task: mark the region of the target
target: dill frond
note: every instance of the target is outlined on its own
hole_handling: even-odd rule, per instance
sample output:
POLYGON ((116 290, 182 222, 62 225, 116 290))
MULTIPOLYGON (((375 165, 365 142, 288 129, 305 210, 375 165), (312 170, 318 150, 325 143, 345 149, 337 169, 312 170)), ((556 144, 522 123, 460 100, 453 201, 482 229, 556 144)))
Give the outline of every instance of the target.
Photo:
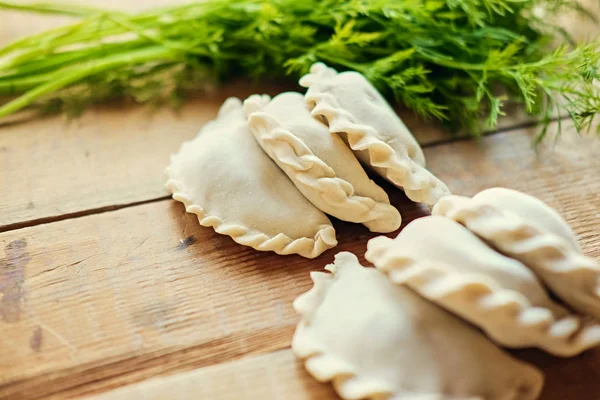
POLYGON ((27 107, 39 107, 48 111, 68 111, 79 113, 91 104, 127 96, 140 103, 168 102, 173 105, 181 104, 186 93, 200 89, 207 83, 220 82, 239 75, 257 79, 286 78, 296 80, 317 60, 342 70, 355 70, 362 73, 391 100, 402 103, 423 117, 441 120, 453 131, 468 130, 475 136, 496 125, 508 102, 521 104, 530 113, 540 116, 542 138, 554 115, 570 115, 579 131, 589 130, 600 109, 600 40, 576 45, 564 30, 546 21, 568 10, 576 10, 585 18, 594 18, 574 0, 270 0, 208 0, 154 9, 138 14, 56 4, 26 5, 0 1, 0 8, 82 17, 77 23, 20 39, 0 49, 0 95, 17 96, 0 107, 0 118, 27 107), (555 46, 557 37, 565 44, 555 46))

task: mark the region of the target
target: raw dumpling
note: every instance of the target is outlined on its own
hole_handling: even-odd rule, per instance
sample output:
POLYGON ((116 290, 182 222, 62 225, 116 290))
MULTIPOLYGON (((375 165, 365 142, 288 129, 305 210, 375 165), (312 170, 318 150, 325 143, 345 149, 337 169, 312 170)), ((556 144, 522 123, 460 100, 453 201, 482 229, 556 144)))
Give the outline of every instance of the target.
POLYGON ((243 103, 250 130, 255 138, 265 151, 291 179, 299 190, 316 206, 323 211, 339 219, 352 222, 362 223, 374 232, 392 232, 400 227, 401 217, 397 209, 390 205, 388 197, 384 190, 369 178, 356 158, 339 136, 330 133, 326 125, 312 117, 304 101, 303 95, 293 92, 279 94, 271 100, 268 96, 252 96, 243 103))
POLYGON ((443 215, 456 220, 507 255, 519 260, 533 270, 550 289, 572 307, 580 312, 600 318, 600 266, 592 259, 583 255, 576 236, 568 224, 554 209, 532 196, 513 190, 502 188, 493 188, 482 191, 471 199, 466 197, 450 196, 442 200, 433 210, 434 214, 443 215))
POLYGON ((345 399, 406 399, 441 400, 474 399, 497 400, 532 400, 538 398, 544 379, 538 370, 507 355, 470 326, 406 288, 394 285, 385 275, 375 269, 362 267, 352 253, 343 252, 336 255, 334 263, 325 268, 333 273, 312 272, 314 287, 294 301, 294 308, 302 316, 292 342, 292 348, 297 356, 304 359, 307 370, 319 381, 332 381, 337 392, 345 399))
POLYGON ((286 176, 261 149, 249 133, 240 100, 236 98, 230 98, 223 104, 216 120, 209 123, 202 129, 196 138, 183 144, 178 154, 174 155, 166 172, 168 176, 167 188, 173 193, 174 199, 184 203, 187 212, 197 214, 200 224, 213 227, 216 232, 230 236, 238 243, 252 247, 258 250, 273 251, 279 254, 298 254, 311 259, 337 244, 335 231, 326 215, 313 206, 296 188, 286 176))
POLYGON ((407 128, 382 96, 367 80, 363 75, 357 72, 348 72, 338 73, 320 62, 312 66, 309 74, 301 78, 300 84, 308 88, 305 98, 313 116, 324 118, 328 124, 330 132, 341 135, 347 142, 361 162, 372 167, 376 172, 404 190, 407 196, 413 201, 434 205, 438 199, 449 193, 447 186, 425 168, 425 158, 419 145, 407 128))
POLYGON ((583 320, 552 300, 533 272, 521 263, 496 252, 465 228, 451 219, 436 216, 417 219, 406 226, 396 238, 378 237, 369 241, 366 258, 379 269, 387 273, 393 282, 407 285, 423 296, 480 327, 493 339, 503 345, 511 347, 523 347, 536 346, 558 356, 572 356, 600 343, 600 325, 592 321, 583 320))

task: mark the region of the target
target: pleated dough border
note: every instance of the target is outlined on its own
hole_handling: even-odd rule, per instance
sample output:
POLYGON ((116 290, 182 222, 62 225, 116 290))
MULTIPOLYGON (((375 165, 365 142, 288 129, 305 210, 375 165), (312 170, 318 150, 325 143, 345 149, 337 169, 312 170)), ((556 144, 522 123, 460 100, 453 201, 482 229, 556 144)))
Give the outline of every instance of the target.
MULTIPOLYGON (((174 178, 170 166, 164 171, 168 179, 165 187, 172 193, 172 198, 184 204, 186 212, 196 215, 200 224, 205 227, 212 227, 216 233, 229 236, 237 243, 248 246, 260 251, 272 251, 281 255, 298 254, 307 258, 315 258, 327 250, 337 245, 335 230, 332 225, 321 225, 313 238, 306 237, 293 239, 282 233, 273 237, 254 229, 235 223, 225 223, 220 217, 207 214, 202 206, 193 203, 189 196, 184 191, 181 184, 174 178)), ((229 98, 220 108, 217 119, 226 115, 234 108, 242 106, 238 98, 229 98)), ((192 142, 187 141, 182 144, 181 148, 176 154, 180 153, 183 148, 192 142)), ((211 123, 209 122, 203 129, 209 128, 211 123)), ((172 155, 171 164, 173 159, 177 155, 172 155)))
POLYGON ((532 270, 537 273, 536 269, 542 269, 552 274, 562 274, 571 280, 588 286, 585 296, 588 302, 596 305, 600 303, 600 266, 593 259, 578 252, 562 237, 553 233, 541 230, 511 212, 505 211, 488 204, 482 204, 468 197, 452 195, 444 198, 433 208, 432 214, 450 218, 463 225, 475 234, 492 244, 501 252, 511 255, 516 255, 521 259, 535 260, 535 266, 529 265, 532 270))
POLYGON ((354 117, 340 106, 336 98, 328 93, 323 93, 310 86, 319 82, 328 80, 337 75, 337 71, 321 63, 317 63, 312 66, 309 74, 301 78, 300 85, 308 88, 305 98, 313 116, 326 118, 331 133, 346 133, 349 146, 356 151, 368 151, 371 166, 385 169, 385 177, 397 186, 401 187, 412 201, 433 205, 443 196, 449 194, 447 186, 425 168, 414 161, 408 156, 400 157, 391 146, 379 139, 373 127, 356 123, 354 117))
POLYGON ((362 223, 371 229, 380 232, 384 232, 377 228, 380 223, 381 218, 394 219, 394 229, 386 229, 385 233, 399 229, 401 222, 401 216, 397 209, 388 203, 379 202, 369 197, 356 195, 354 187, 351 183, 337 176, 336 172, 325 162, 314 154, 302 140, 295 135, 275 118, 263 110, 270 101, 270 97, 266 95, 254 95, 244 101, 244 111, 248 119, 248 124, 251 131, 256 132, 259 141, 269 148, 271 154, 277 161, 293 171, 294 177, 303 185, 315 191, 322 200, 331 207, 341 210, 356 218, 344 219, 353 222, 362 223))
POLYGON ((503 288, 493 280, 480 275, 459 273, 450 265, 438 262, 429 262, 417 260, 410 256, 404 256, 387 250, 394 247, 394 240, 386 237, 380 236, 369 241, 365 258, 379 269, 387 274, 392 282, 410 287, 424 297, 479 326, 494 340, 500 344, 516 348, 535 346, 541 348, 554 355, 565 357, 576 355, 600 343, 600 326, 597 322, 572 315, 560 318, 547 308, 533 306, 526 297, 515 291, 503 288))
POLYGON ((314 314, 324 300, 330 287, 333 283, 337 268, 335 263, 359 262, 353 254, 346 252, 336 254, 334 263, 328 265, 324 268, 331 273, 312 271, 310 276, 314 284, 309 291, 301 295, 294 301, 293 306, 295 310, 301 317, 292 340, 292 349, 296 356, 304 360, 305 367, 310 374, 320 382, 331 382, 339 395, 345 399, 352 399, 373 398, 386 395, 390 397, 394 392, 394 388, 382 380, 370 379, 358 376, 353 365, 339 357, 326 353, 326 349, 308 333, 307 325, 312 319, 314 314))

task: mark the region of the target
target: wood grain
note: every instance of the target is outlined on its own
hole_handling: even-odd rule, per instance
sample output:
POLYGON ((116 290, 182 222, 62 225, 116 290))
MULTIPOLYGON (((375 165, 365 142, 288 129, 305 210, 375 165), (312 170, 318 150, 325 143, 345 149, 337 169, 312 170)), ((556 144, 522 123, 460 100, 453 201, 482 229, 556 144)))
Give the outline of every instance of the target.
POLYGON ((167 398, 236 400, 241 399, 270 399, 307 400, 336 399, 335 393, 329 384, 319 383, 305 372, 301 362, 296 359, 290 350, 281 350, 273 353, 222 364, 172 376, 153 379, 95 396, 90 396, 87 400, 127 400, 134 399, 159 400, 167 398))
MULTIPOLYGON (((142 107, 107 107, 91 109, 81 119, 68 123, 61 117, 31 120, 25 123, 0 127, 0 194, 0 231, 12 229, 22 221, 39 222, 34 220, 51 219, 86 210, 100 209, 166 197, 164 169, 168 163, 170 154, 176 151, 183 141, 194 136, 202 125, 214 117, 221 103, 230 95, 246 96, 259 89, 252 85, 239 84, 219 92, 209 93, 188 103, 178 114, 166 108, 153 111, 142 107)), ((262 90, 273 92, 272 88, 261 86, 262 90)))
MULTIPOLYGON (((308 271, 322 269, 337 251, 350 250, 362 257, 366 242, 372 235, 362 226, 336 222, 340 246, 315 260, 256 252, 202 227, 174 201, 163 201, 111 212, 0 233, 0 245, 6 253, 0 263, 0 287, 5 288, 0 310, 0 398, 21 399, 49 397, 64 398, 98 393, 158 375, 167 375, 287 348, 297 319, 291 308, 292 300, 311 286, 308 271)), ((426 153, 432 170, 445 180, 454 192, 471 194, 485 187, 501 185, 524 190, 548 202, 564 214, 581 238, 585 253, 599 258, 600 184, 597 178, 600 166, 598 141, 573 134, 563 136, 555 151, 543 150, 541 158, 528 146, 532 132, 521 131, 490 136, 478 142, 458 142, 426 148, 426 153)), ((594 371, 600 360, 600 354, 591 353, 578 359, 562 360, 542 358, 553 371, 563 371, 565 382, 574 382, 570 399, 583 399, 596 382, 594 371)), ((423 206, 411 204, 399 191, 385 186, 407 222, 428 212, 423 206)), ((285 377, 301 373, 281 368, 285 377)), ((257 388, 255 394, 281 389, 257 388)))
MULTIPOLYGON (((87 398, 87 400, 128 400, 133 399, 158 400, 171 397, 181 399, 266 399, 321 400, 338 398, 330 385, 317 382, 304 370, 301 362, 295 359, 291 350, 281 350, 267 355, 253 356, 240 360, 166 377, 152 379, 87 398)), ((545 375, 546 383, 540 399, 545 400, 596 400, 600 389, 600 381, 590 377, 597 377, 600 366, 600 349, 595 349, 569 361, 556 359, 545 355, 540 352, 532 352, 523 358, 540 366, 545 375)))
MULTIPOLYGON (((165 108, 152 111, 144 107, 97 107, 89 111, 80 119, 69 122, 58 116, 0 127, 0 187, 7 189, 0 191, 0 232, 88 213, 116 208, 135 203, 150 201, 166 197, 164 169, 168 164, 170 155, 178 150, 182 142, 193 137, 204 123, 214 118, 222 102, 229 96, 244 98, 255 92, 274 94, 286 89, 284 85, 272 84, 255 85, 238 82, 218 92, 208 93, 189 102, 177 113, 165 108)), ((407 123, 424 143, 430 145, 449 139, 449 135, 432 123, 428 125, 405 111, 407 123)), ((525 119, 503 119, 503 126, 522 124, 525 119)))
MULTIPOLYGON (((453 192, 463 195, 471 195, 488 187, 503 186, 527 192, 543 200, 559 211, 572 225, 584 243, 598 241, 600 222, 600 181, 598 177, 600 170, 600 141, 596 135, 576 135, 570 121, 563 121, 565 133, 557 139, 551 134, 547 141, 537 148, 532 147, 531 139, 534 131, 518 131, 513 134, 503 133, 487 137, 478 144, 474 142, 459 142, 452 145, 438 146, 428 150, 428 167, 439 174, 453 192)), ((591 245, 588 249, 596 256, 600 255, 600 248, 591 245)), ((553 124, 548 132, 556 132, 556 124, 553 124)))

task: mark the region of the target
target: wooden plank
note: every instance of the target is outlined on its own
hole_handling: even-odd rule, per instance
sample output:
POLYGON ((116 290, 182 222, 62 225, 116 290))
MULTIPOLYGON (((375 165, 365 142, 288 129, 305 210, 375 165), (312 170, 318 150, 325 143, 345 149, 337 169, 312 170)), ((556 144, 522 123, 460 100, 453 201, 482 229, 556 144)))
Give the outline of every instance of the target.
MULTIPOLYGON (((578 42, 585 42, 597 38, 600 31, 600 27, 597 22, 590 18, 582 18, 580 13, 577 11, 568 11, 564 10, 559 16, 556 22, 569 33, 574 40, 578 42)), ((582 5, 590 14, 599 17, 600 15, 600 3, 596 0, 579 0, 578 3, 582 5)))
MULTIPOLYGON (((166 109, 151 114, 147 108, 131 107, 125 114, 120 106, 96 108, 77 121, 68 123, 61 117, 39 119, 22 123, 0 124, 0 216, 0 232, 64 218, 161 198, 168 194, 163 186, 164 182, 163 169, 168 164, 169 155, 177 149, 182 141, 191 138, 206 121, 213 118, 219 106, 226 96, 235 95, 243 98, 254 92, 276 93, 287 88, 276 85, 257 86, 233 84, 222 92, 206 94, 190 103, 177 115, 166 109)), ((0 11, 0 44, 22 35, 63 23, 69 19, 0 11)), ((446 140, 451 136, 434 123, 425 123, 409 112, 402 111, 401 115, 422 144, 429 145, 446 140)), ((106 2, 95 0, 91 4, 101 4, 106 7, 137 9, 157 4, 170 3, 166 0, 141 1, 135 0, 106 2)), ((511 117, 502 119, 499 128, 504 129, 521 125, 532 118, 515 112, 511 117)))
MULTIPOLYGON (((193 216, 185 214, 181 205, 170 200, 112 212, 7 232, 0 235, 0 246, 6 254, 0 263, 0 281, 4 290, 0 326, 0 360, 18 360, 18 364, 0 362, 0 398, 31 398, 50 394, 73 395, 120 385, 125 381, 139 380, 150 375, 213 364, 250 353, 263 352, 288 346, 296 319, 290 305, 294 298, 309 287, 308 271, 332 261, 334 253, 330 251, 317 260, 278 256, 273 253, 259 253, 199 225, 193 216)), ((345 243, 339 249, 362 248, 371 234, 362 226, 338 223, 339 239, 345 243)), ((427 214, 426 207, 412 205, 397 190, 394 195, 407 220, 427 214)))
MULTIPOLYGON (((170 154, 176 151, 184 140, 192 138, 203 124, 214 117, 221 103, 230 95, 246 96, 257 90, 256 86, 239 84, 222 91, 208 94, 189 103, 177 114, 166 108, 154 111, 141 107, 131 107, 125 112, 121 106, 96 108, 86 113, 81 119, 68 123, 60 116, 44 119, 35 119, 24 123, 0 127, 0 227, 0 231, 15 228, 14 224, 26 221, 46 219, 82 211, 138 202, 167 196, 163 171, 169 161, 170 154)), ((267 93, 275 90, 266 86, 267 93)))
MULTIPOLYGON (((0 280, 3 296, 0 306, 0 398, 66 397, 97 393, 158 375, 167 375, 288 347, 297 318, 290 307, 293 299, 311 286, 308 270, 321 270, 337 251, 350 250, 362 257, 367 239, 374 236, 361 226, 336 222, 340 246, 315 260, 279 256, 242 247, 206 228, 199 227, 193 216, 185 215, 181 206, 169 200, 111 212, 1 233, 0 244, 6 255, 0 261, 0 280)), ((529 145, 531 137, 527 130, 490 136, 478 144, 474 142, 457 142, 428 148, 426 152, 432 170, 445 180, 455 193, 470 194, 489 186, 502 185, 528 191, 560 209, 581 237, 586 254, 600 257, 600 239, 597 230, 600 213, 600 161, 597 157, 600 141, 571 134, 563 136, 554 152, 543 151, 539 158, 529 145)), ((399 191, 385 186, 407 222, 428 212, 423 206, 411 204, 399 191)))
POLYGON ((301 362, 295 359, 290 350, 282 350, 270 354, 253 357, 166 377, 153 379, 95 396, 90 396, 87 400, 127 400, 134 399, 157 400, 168 398, 189 399, 212 399, 227 400, 250 399, 322 400, 338 398, 329 384, 319 383, 305 372, 301 362))
POLYGON ((600 256, 600 249, 592 244, 599 243, 598 230, 600 223, 600 181, 598 177, 600 170, 600 141, 596 135, 577 135, 570 121, 563 121, 564 134, 557 138, 552 138, 557 126, 556 122, 550 126, 548 140, 535 149, 530 141, 536 131, 531 130, 518 131, 513 134, 503 133, 487 137, 479 143, 471 142, 462 142, 428 149, 428 167, 442 177, 452 192, 463 195, 472 195, 479 191, 489 187, 502 186, 524 191, 538 197, 557 209, 572 225, 590 252, 595 256, 600 256))
MULTIPOLYGON (((87 400, 129 400, 134 399, 157 400, 168 398, 189 399, 259 399, 264 400, 275 399, 311 400, 338 399, 330 385, 317 382, 304 370, 301 361, 296 360, 291 350, 282 350, 270 354, 252 357, 166 377, 152 379, 87 398, 87 400)), ((600 349, 594 349, 574 359, 558 359, 546 356, 540 352, 532 352, 524 357, 540 366, 545 375, 546 383, 540 399, 547 400, 570 400, 595 399, 600 390, 600 381, 595 379, 600 363, 600 349)))

